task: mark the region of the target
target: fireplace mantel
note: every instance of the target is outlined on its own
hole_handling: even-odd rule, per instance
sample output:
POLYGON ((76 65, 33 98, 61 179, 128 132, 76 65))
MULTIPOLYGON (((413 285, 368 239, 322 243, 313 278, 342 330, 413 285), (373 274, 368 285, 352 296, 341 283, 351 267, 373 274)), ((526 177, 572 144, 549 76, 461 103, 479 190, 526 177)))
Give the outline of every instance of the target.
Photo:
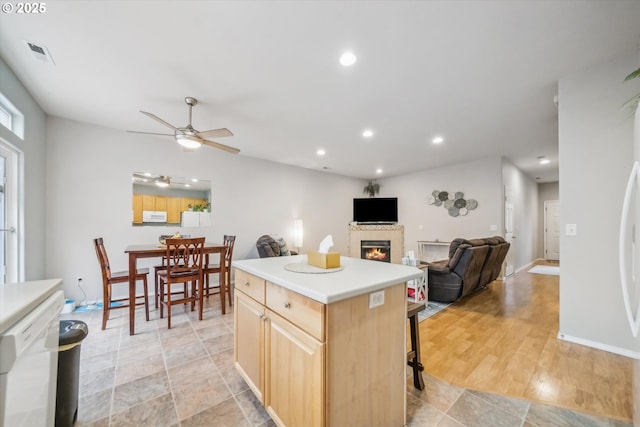
POLYGON ((361 254, 361 240, 389 240, 391 243, 391 263, 400 264, 404 253, 404 226, 395 224, 373 224, 369 225, 355 224, 349 226, 349 243, 348 252, 350 257, 360 258, 361 254))

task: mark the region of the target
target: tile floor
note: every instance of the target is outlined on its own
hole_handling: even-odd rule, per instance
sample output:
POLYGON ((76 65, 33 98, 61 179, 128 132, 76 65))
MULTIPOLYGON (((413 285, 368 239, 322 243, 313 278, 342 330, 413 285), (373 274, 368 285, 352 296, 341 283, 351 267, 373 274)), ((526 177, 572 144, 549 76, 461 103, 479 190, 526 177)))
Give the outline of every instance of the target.
MULTIPOLYGON (((105 331, 100 330, 102 311, 65 314, 61 318, 82 320, 89 325, 89 335, 81 344, 78 426, 254 426, 275 426, 233 366, 233 309, 221 316, 219 298, 213 295, 205 305, 204 321, 198 321, 196 312, 181 311, 178 305, 172 317, 172 330, 167 330, 166 319, 159 319, 159 311, 151 310, 151 321, 145 322, 143 310, 137 309, 136 336, 128 335, 127 309, 113 311, 105 331)), ((471 427, 596 426, 632 427, 631 423, 595 417, 550 406, 455 387, 425 374, 426 391, 419 391, 413 388, 410 376, 407 382, 407 426, 471 427)))

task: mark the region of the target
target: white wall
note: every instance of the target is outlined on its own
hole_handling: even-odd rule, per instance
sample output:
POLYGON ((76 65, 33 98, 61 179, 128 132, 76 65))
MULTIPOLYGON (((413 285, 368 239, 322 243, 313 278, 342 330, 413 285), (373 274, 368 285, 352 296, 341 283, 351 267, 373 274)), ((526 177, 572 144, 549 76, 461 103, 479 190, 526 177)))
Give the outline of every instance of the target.
POLYGON ((513 198, 513 216, 514 220, 513 227, 513 235, 515 236, 509 250, 509 255, 513 261, 514 265, 516 271, 526 266, 536 258, 539 251, 537 238, 538 234, 538 194, 537 183, 523 173, 509 161, 503 158, 502 169, 502 178, 503 186, 510 188, 513 198))
POLYGON ((405 226, 405 250, 417 250, 416 240, 432 240, 449 241, 457 237, 468 238, 484 237, 502 235, 502 209, 501 158, 487 158, 467 163, 443 167, 377 181, 381 184, 380 197, 398 197, 399 223, 405 226), (451 217, 445 208, 427 204, 427 198, 433 190, 448 191, 463 191, 465 198, 478 200, 478 207, 465 216, 451 217), (490 230, 490 225, 497 225, 497 231, 490 230))
POLYGON ((621 110, 623 103, 640 90, 640 81, 623 82, 624 77, 638 67, 639 59, 638 51, 609 62, 561 79, 559 83, 559 142, 561 217, 561 231, 568 223, 577 224, 577 236, 560 235, 562 271, 560 279, 560 335, 567 339, 580 341, 596 347, 640 351, 640 340, 634 340, 626 321, 618 271, 618 239, 622 198, 632 164, 632 120, 629 114, 621 110))
MULTIPOLYGON (((206 236, 208 241, 221 241, 224 234, 237 235, 233 259, 257 257, 255 242, 260 235, 277 233, 293 245, 293 220, 301 217, 304 222, 304 249, 315 248, 325 235, 332 233, 336 251, 346 253, 348 242, 348 224, 352 216, 352 198, 360 196, 364 181, 279 164, 227 153, 206 147, 195 153, 185 153, 169 138, 138 135, 50 116, 47 121, 47 276, 63 277, 65 292, 69 298, 83 299, 75 281, 81 276, 90 299, 101 298, 101 278, 92 239, 103 236, 114 269, 125 269, 128 264, 124 251, 127 245, 156 242, 159 235, 180 231, 187 234, 206 236), (131 222, 132 175, 133 171, 147 171, 177 176, 193 176, 212 181, 212 206, 213 224, 211 228, 183 229, 175 227, 132 227, 131 222)), ((154 265, 154 260, 141 260, 141 266, 154 265)))
POLYGON ((544 248, 544 221, 545 217, 544 204, 545 201, 559 200, 559 182, 554 182, 552 183, 546 183, 538 184, 538 201, 539 199, 538 208, 538 251, 535 258, 545 259, 544 248))
POLYGON ((45 247, 44 243, 46 210, 45 200, 46 188, 46 165, 45 161, 46 153, 46 117, 44 112, 0 57, 0 92, 25 116, 25 128, 24 141, 1 125, 0 127, 0 137, 23 153, 24 199, 23 204, 24 220, 17 228, 23 233, 25 276, 25 280, 33 280, 42 278, 45 274, 45 247))

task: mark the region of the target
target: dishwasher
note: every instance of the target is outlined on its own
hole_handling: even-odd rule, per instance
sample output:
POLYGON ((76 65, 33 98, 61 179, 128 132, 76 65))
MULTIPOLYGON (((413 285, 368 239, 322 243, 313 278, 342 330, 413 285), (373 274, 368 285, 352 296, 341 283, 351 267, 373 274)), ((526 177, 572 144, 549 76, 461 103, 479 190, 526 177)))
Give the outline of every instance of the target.
MULTIPOLYGON (((58 359, 59 322, 58 316, 64 304, 63 292, 56 289, 41 302, 27 312, 0 334, 0 427, 54 426, 55 420, 57 367, 58 359)), ((7 300, 2 304, 8 304, 7 300)))

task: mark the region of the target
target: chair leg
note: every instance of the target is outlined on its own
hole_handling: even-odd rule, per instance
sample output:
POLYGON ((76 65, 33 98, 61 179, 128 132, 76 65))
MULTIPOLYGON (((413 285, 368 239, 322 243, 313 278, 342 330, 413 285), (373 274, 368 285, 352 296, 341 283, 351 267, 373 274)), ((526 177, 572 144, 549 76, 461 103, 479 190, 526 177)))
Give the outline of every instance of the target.
POLYGON ((204 284, 202 279, 198 280, 198 301, 199 311, 198 315, 200 321, 203 320, 203 313, 204 293, 204 284))
POLYGON ((164 300, 164 284, 161 280, 159 289, 160 301, 160 307, 159 305, 160 311, 160 318, 163 318, 164 300))
POLYGON ((168 329, 171 329, 171 285, 167 283, 167 295, 166 293, 167 299, 166 305, 167 309, 167 321, 168 329))
POLYGON ((227 278, 225 282, 226 286, 226 290, 228 297, 229 306, 231 307, 233 305, 232 303, 231 286, 231 282, 230 269, 227 269, 226 274, 227 274, 227 278))
POLYGON ((409 318, 410 324, 411 346, 411 359, 408 364, 413 368, 413 379, 414 387, 420 390, 424 390, 425 387, 422 372, 424 368, 421 362, 420 353, 419 326, 417 313, 409 318))
POLYGON ((225 279, 225 275, 221 274, 219 274, 219 289, 221 304, 221 313, 224 314, 226 313, 226 307, 225 294, 226 288, 225 279))
POLYGON ((108 284, 105 289, 105 292, 103 304, 102 330, 105 330, 106 328, 107 321, 109 317, 109 313, 111 297, 110 287, 108 284))
POLYGON ((149 311, 148 290, 148 286, 147 277, 145 274, 143 277, 144 298, 144 305, 145 309, 146 321, 149 321, 149 311))

